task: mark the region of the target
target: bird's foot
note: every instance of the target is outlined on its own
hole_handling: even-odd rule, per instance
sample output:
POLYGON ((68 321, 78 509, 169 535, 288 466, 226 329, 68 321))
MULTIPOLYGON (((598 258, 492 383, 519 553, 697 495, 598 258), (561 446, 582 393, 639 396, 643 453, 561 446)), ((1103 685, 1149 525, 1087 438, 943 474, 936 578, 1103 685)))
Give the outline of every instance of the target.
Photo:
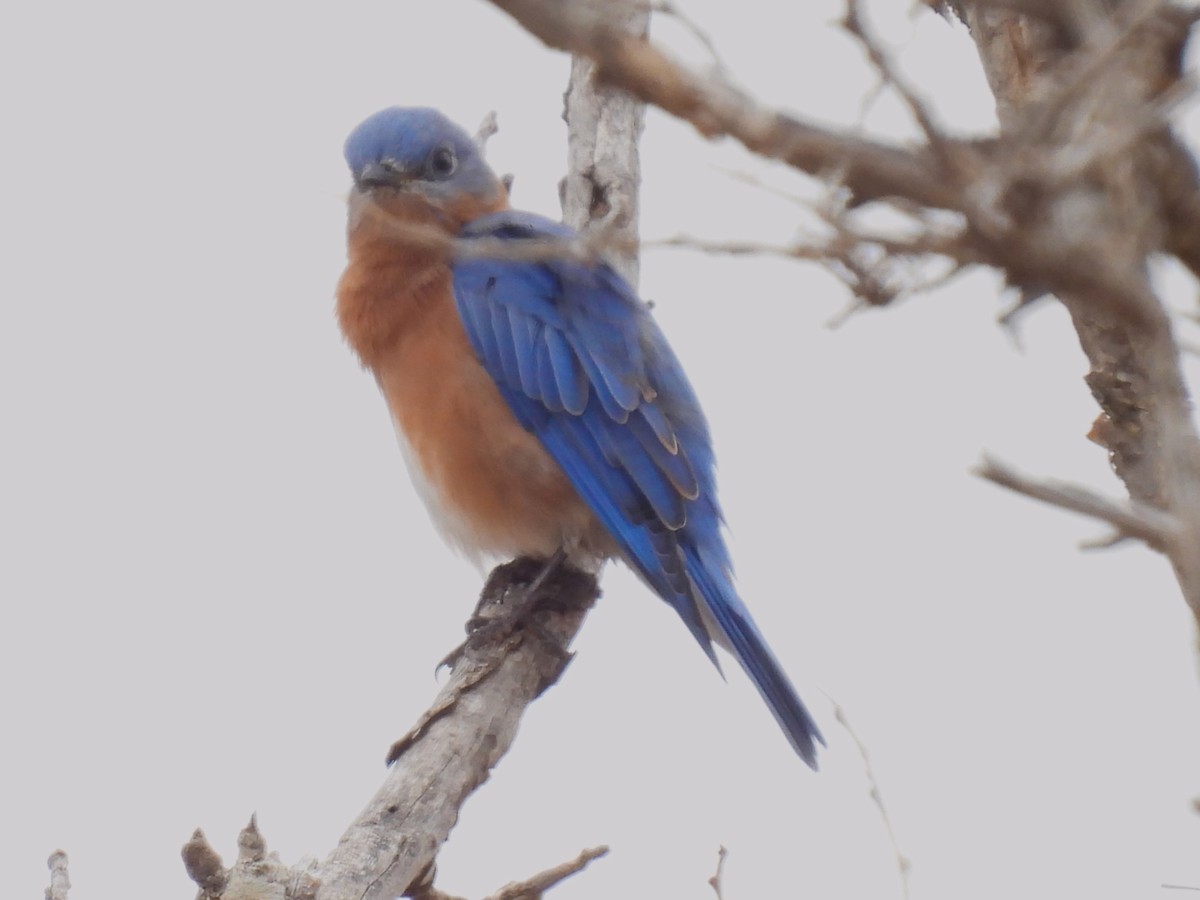
POLYGON ((440 662, 439 666, 453 667, 467 651, 479 649, 489 644, 504 642, 519 633, 531 633, 560 656, 566 656, 566 650, 546 631, 536 614, 541 611, 561 612, 574 606, 582 593, 594 598, 594 577, 567 564, 565 551, 558 551, 550 560, 522 557, 497 567, 489 575, 473 614, 466 624, 467 638, 440 662))
POLYGON ((575 611, 585 613, 599 595, 596 577, 566 564, 565 554, 561 553, 550 559, 521 558, 498 567, 489 575, 476 608, 467 625, 468 638, 438 664, 452 669, 465 660, 469 663, 464 680, 457 682, 457 687, 438 701, 407 734, 392 745, 387 755, 387 765, 393 764, 426 732, 428 726, 454 708, 461 696, 490 675, 503 660, 508 650, 529 635, 535 639, 549 658, 539 663, 543 676, 539 692, 557 680, 572 656, 565 648, 575 628, 563 630, 561 615, 575 611), (541 613, 558 613, 558 617, 541 613))

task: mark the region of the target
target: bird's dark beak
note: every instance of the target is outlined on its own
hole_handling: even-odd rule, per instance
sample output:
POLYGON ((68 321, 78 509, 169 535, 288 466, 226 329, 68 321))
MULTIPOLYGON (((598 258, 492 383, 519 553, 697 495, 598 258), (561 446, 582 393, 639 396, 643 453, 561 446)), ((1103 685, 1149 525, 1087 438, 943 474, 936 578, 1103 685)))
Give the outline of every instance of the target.
POLYGON ((389 187, 398 189, 407 186, 412 179, 403 169, 389 161, 382 161, 369 163, 355 175, 355 183, 360 189, 365 190, 382 187, 389 187))

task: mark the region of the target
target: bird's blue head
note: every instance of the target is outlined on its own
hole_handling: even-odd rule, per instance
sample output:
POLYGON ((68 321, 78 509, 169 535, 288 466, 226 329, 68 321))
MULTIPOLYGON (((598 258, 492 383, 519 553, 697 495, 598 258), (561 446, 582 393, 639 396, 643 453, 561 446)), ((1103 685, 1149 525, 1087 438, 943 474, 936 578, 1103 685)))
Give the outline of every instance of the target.
POLYGON ((480 147, 468 133, 435 109, 391 107, 375 113, 354 129, 345 142, 344 154, 358 190, 370 194, 403 192, 418 195, 440 208, 446 209, 465 200, 473 200, 480 205, 493 206, 505 190, 483 158, 480 147))

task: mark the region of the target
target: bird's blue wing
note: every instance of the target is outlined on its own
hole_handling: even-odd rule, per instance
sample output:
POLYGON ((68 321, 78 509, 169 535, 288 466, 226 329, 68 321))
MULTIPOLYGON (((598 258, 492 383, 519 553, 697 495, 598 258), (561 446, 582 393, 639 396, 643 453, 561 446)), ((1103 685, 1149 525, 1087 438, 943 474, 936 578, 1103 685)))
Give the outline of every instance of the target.
MULTIPOLYGON (((520 423, 537 436, 623 551, 624 558, 649 586, 674 607, 713 662, 712 637, 730 649, 754 682, 799 754, 812 765, 819 732, 735 591, 715 493, 713 452, 707 426, 685 374, 645 305, 611 268, 551 253, 538 262, 466 255, 454 265, 454 290, 459 313, 474 350, 520 423)), ((567 227, 530 214, 504 211, 475 221, 462 233, 465 240, 565 242, 575 237, 567 227)))

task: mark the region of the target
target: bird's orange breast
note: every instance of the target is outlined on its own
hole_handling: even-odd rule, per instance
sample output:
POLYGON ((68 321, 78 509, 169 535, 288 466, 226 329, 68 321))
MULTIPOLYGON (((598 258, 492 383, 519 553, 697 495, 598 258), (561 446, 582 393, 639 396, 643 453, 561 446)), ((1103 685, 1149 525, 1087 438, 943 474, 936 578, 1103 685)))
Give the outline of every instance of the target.
POLYGON ((447 539, 471 555, 517 556, 528 555, 548 556, 561 546, 585 543, 595 527, 592 515, 541 443, 515 420, 492 380, 474 356, 449 295, 418 331, 405 337, 376 373, 401 438, 406 444, 414 474, 437 523, 447 539))
POLYGON ((338 315, 348 340, 378 380, 403 444, 413 481, 446 539, 472 557, 550 556, 561 546, 606 556, 610 541, 553 459, 537 439, 516 421, 492 380, 476 358, 459 318, 452 294, 450 266, 430 258, 400 254, 383 243, 373 249, 367 240, 356 250, 352 242, 350 263, 339 287, 338 315))

